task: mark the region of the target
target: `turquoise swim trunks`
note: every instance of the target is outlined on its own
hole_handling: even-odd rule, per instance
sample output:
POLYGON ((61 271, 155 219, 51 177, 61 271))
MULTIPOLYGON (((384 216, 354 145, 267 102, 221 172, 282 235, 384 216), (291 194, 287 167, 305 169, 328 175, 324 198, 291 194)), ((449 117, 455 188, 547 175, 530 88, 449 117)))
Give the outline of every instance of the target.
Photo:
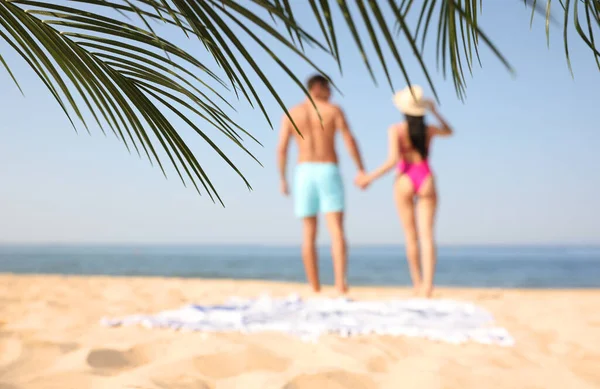
POLYGON ((342 181, 338 166, 333 163, 301 163, 296 168, 294 184, 294 206, 296 216, 300 218, 315 216, 319 213, 340 212, 344 210, 344 193, 342 181))

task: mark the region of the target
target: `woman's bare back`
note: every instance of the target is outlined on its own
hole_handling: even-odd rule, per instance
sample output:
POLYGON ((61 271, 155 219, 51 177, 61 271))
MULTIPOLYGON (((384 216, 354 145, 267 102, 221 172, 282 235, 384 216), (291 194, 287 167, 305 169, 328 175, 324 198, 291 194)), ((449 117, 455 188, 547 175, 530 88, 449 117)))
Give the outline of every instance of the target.
MULTIPOLYGON (((407 122, 402 122, 397 125, 398 130, 399 150, 399 160, 403 160, 409 163, 419 163, 423 161, 423 158, 417 150, 413 145, 410 138, 407 122)), ((438 127, 428 125, 427 129, 426 148, 429 150, 433 136, 438 127)))

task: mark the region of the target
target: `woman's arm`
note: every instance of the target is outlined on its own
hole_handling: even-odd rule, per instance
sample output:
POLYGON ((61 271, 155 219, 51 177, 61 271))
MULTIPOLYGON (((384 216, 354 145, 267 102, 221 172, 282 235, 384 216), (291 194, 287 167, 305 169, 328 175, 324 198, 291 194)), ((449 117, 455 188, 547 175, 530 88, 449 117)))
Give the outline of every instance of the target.
POLYGON ((436 127, 438 126, 433 127, 434 131, 433 135, 444 136, 449 136, 453 134, 453 130, 449 124, 441 115, 438 111, 434 102, 432 100, 429 105, 429 108, 432 114, 440 123, 441 127, 436 127))
POLYGON ((399 156, 399 145, 398 130, 396 126, 391 126, 388 130, 388 156, 385 162, 381 166, 374 170, 370 173, 363 176, 358 182, 359 186, 364 188, 374 181, 382 176, 388 172, 394 167, 398 160, 399 156))

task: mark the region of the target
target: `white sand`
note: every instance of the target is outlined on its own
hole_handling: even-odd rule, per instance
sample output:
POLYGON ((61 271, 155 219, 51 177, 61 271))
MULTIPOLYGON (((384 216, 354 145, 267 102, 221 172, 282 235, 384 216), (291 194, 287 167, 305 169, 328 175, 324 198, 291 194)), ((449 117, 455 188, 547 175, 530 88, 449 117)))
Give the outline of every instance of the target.
MULTIPOLYGON (((295 337, 282 334, 208 334, 145 329, 139 327, 107 328, 98 324, 101 317, 146 313, 175 308, 188 303, 219 303, 233 295, 251 297, 267 291, 276 296, 285 296, 295 292, 310 296, 304 285, 250 281, 184 280, 180 279, 33 276, 0 275, 0 389, 21 389, 52 388, 68 389, 101 388, 175 389, 216 388, 272 389, 335 388, 369 389, 374 388, 464 389, 471 388, 545 388, 575 389, 600 388, 600 291, 534 291, 482 289, 443 289, 436 292, 438 297, 472 301, 493 313, 499 325, 509 330, 516 340, 516 347, 507 348, 474 344, 455 345, 405 337, 367 336, 346 339, 334 336, 325 336, 316 344, 306 343, 295 337)), ((353 298, 409 298, 410 290, 390 288, 353 288, 349 296, 353 298)), ((326 289, 324 295, 332 295, 333 291, 326 289)))

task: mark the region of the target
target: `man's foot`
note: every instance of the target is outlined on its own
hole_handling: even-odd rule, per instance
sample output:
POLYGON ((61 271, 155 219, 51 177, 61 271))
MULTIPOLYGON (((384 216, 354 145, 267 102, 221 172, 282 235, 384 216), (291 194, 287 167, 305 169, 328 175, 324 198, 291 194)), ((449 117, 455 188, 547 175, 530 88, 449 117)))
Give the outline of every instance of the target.
POLYGON ((422 286, 419 284, 415 285, 414 284, 413 289, 412 296, 415 297, 420 297, 422 292, 422 286))

